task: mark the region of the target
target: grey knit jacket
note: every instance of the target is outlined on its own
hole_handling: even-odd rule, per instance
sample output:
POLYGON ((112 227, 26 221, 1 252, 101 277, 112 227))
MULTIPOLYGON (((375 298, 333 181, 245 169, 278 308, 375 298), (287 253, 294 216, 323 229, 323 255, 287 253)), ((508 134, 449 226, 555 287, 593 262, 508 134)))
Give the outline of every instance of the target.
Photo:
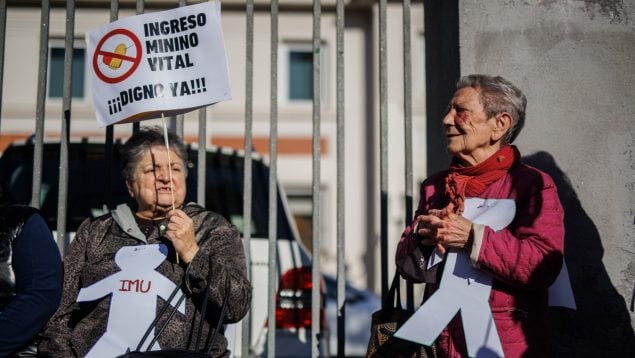
MULTIPOLYGON (((83 357, 105 332, 109 313, 110 295, 96 301, 76 303, 79 290, 120 271, 114 260, 115 253, 123 246, 153 244, 167 241, 156 228, 146 237, 139 228, 129 207, 121 204, 111 213, 98 218, 85 220, 80 226, 64 262, 64 284, 61 304, 43 332, 40 353, 45 356, 64 357, 83 357)), ((226 312, 224 318, 225 323, 237 322, 248 312, 251 300, 251 287, 247 278, 244 251, 238 230, 221 216, 194 204, 188 204, 182 210, 193 220, 199 250, 189 265, 177 264, 173 247, 168 243, 169 251, 168 258, 155 269, 178 285, 183 283, 183 289, 187 294, 185 315, 178 313, 172 318, 158 341, 162 348, 184 348, 193 349, 201 316, 201 303, 204 299, 209 269, 212 277, 209 287, 207 311, 201 341, 205 342, 215 329, 226 287, 228 287, 226 312)), ((219 333, 214 344, 213 357, 228 356, 227 340, 219 333)), ((157 298, 157 313, 165 304, 165 300, 157 298)), ((163 314, 156 327, 161 327, 163 319, 169 315, 163 314)))

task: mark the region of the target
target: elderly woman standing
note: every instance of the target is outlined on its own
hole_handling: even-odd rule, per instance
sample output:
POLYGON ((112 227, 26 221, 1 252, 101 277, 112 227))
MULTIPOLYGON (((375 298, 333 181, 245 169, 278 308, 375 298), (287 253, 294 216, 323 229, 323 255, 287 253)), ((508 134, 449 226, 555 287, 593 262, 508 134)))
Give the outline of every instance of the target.
MULTIPOLYGON (((438 287, 442 269, 428 264, 433 250, 443 255, 448 249, 465 251, 472 266, 490 275, 493 279, 489 302, 505 357, 548 357, 550 350, 550 339, 548 313, 548 288, 558 276, 563 260, 564 238, 563 211, 552 179, 546 174, 521 162, 519 150, 511 144, 518 135, 524 123, 526 99, 520 90, 503 78, 484 75, 470 75, 460 79, 443 121, 448 151, 453 157, 449 169, 433 175, 421 184, 421 198, 412 225, 405 230, 398 246, 396 257, 397 267, 402 276, 412 281, 428 283, 425 296, 430 296, 438 287), (495 221, 506 216, 510 219, 495 230, 488 225, 475 223, 462 216, 468 202, 473 199, 504 200, 511 204, 511 210, 501 211, 492 210, 489 214, 495 221)), ((437 354, 443 357, 467 357, 467 352, 462 322, 457 314, 436 340, 437 354)))
MULTIPOLYGON (((222 217, 195 204, 184 204, 186 193, 186 149, 177 136, 169 134, 169 153, 168 155, 161 127, 143 127, 122 147, 123 172, 129 192, 138 205, 133 210, 124 203, 108 214, 82 223, 65 259, 65 275, 62 302, 45 331, 41 351, 46 355, 69 357, 74 356, 114 356, 135 348, 151 321, 166 303, 173 287, 181 286, 186 295, 184 311, 180 309, 170 321, 152 349, 181 348, 193 349, 200 337, 198 332, 199 322, 203 320, 201 342, 213 335, 223 302, 226 298, 225 322, 235 322, 241 319, 249 309, 251 297, 251 287, 246 275, 246 263, 239 232, 222 217), (202 302, 208 299, 206 317, 201 317, 202 302), (151 252, 142 248, 155 244, 157 249, 151 252), (138 276, 142 272, 148 273, 146 278, 138 276)), ((212 356, 228 356, 227 342, 221 333, 215 341, 212 356)), ((165 317, 161 317, 156 326, 160 327, 165 317)), ((177 305, 174 299, 169 305, 177 305)))

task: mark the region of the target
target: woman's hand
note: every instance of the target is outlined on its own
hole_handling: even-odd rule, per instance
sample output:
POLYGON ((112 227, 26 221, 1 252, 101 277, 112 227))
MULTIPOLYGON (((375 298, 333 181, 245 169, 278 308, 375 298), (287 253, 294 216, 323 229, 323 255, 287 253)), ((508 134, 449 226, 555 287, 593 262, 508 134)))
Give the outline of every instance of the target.
POLYGON ((423 243, 430 245, 436 245, 438 251, 442 254, 446 252, 445 248, 457 248, 461 249, 466 248, 471 244, 471 240, 472 222, 459 215, 443 210, 430 210, 428 215, 420 215, 417 219, 418 223, 417 232, 420 236, 424 238, 423 243))
POLYGON ((442 219, 438 215, 434 215, 429 212, 429 215, 421 215, 416 218, 417 223, 418 221, 417 229, 417 233, 423 240, 423 244, 428 245, 435 245, 435 239, 437 229, 443 227, 442 219))
POLYGON ((177 254, 186 264, 190 263, 197 252, 199 248, 195 238, 195 234, 194 225, 192 220, 184 211, 177 209, 169 212, 167 216, 169 221, 166 233, 167 238, 172 242, 177 254))

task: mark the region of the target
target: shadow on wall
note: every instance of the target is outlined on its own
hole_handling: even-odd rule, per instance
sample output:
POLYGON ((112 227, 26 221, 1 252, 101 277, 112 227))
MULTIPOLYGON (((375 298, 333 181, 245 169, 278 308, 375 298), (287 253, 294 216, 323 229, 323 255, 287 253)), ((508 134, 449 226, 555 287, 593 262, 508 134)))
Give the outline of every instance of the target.
POLYGON ((582 206, 568 178, 557 165, 553 157, 548 152, 539 152, 523 157, 524 162, 549 174, 555 182, 565 213, 565 257, 578 310, 553 307, 551 311, 555 343, 555 357, 635 357, 635 335, 624 299, 613 286, 602 262, 604 251, 598 230, 582 206))

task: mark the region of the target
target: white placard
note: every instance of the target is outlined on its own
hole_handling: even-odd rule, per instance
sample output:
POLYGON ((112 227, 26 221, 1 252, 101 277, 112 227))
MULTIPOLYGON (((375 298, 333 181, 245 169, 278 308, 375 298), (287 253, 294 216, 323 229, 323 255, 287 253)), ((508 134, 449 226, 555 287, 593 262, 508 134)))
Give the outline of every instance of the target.
POLYGON ((126 18, 87 32, 88 69, 96 117, 100 127, 112 124, 130 122, 187 112, 200 107, 231 99, 228 69, 221 28, 220 1, 214 1, 126 18))

